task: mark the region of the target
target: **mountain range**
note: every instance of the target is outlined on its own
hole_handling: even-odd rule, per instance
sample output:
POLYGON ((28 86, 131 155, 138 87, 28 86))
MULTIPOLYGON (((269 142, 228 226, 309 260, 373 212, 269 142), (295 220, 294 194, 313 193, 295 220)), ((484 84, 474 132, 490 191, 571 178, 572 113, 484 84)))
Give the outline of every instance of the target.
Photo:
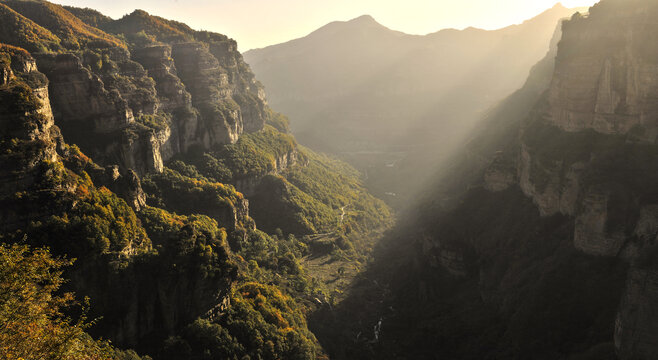
POLYGON ((546 55, 551 41, 560 38, 559 21, 582 9, 570 9, 558 5, 521 24, 490 31, 472 28, 462 30, 448 29, 422 36, 406 34, 388 29, 367 15, 349 21, 331 23, 302 38, 264 48, 247 51, 244 56, 258 78, 267 89, 270 106, 286 114, 292 121, 292 130, 302 143, 311 147, 339 155, 359 168, 372 174, 372 179, 390 177, 408 184, 374 183, 370 186, 380 196, 390 193, 401 194, 415 187, 406 181, 411 178, 424 178, 429 175, 427 163, 415 164, 413 159, 432 157, 434 163, 454 149, 491 107, 522 86, 532 66, 546 55), (396 165, 410 168, 406 170, 392 169, 396 165))
MULTIPOLYGON (((463 82, 474 89, 496 79, 512 88, 481 115, 470 114, 483 98, 454 94, 468 105, 455 113, 472 116, 471 125, 444 132, 456 137, 438 160, 429 145, 414 149, 415 161, 402 160, 392 168, 407 164, 407 182, 391 179, 399 186, 411 186, 423 176, 419 166, 436 169, 404 210, 394 212, 372 193, 373 178, 387 179, 366 164, 363 174, 344 161, 297 143, 293 121, 269 107, 265 90, 229 36, 203 31, 138 10, 115 20, 92 9, 60 6, 43 0, 0 0, 0 359, 146 360, 295 359, 484 359, 650 360, 658 357, 658 117, 658 1, 604 0, 584 12, 540 26, 546 37, 542 52, 515 86, 504 71, 484 74, 476 69, 507 68, 504 64, 469 67, 482 81, 463 82)), ((410 36, 384 29, 368 17, 328 26, 314 35, 333 39, 340 28, 346 44, 378 34, 391 43, 410 36)), ((460 51, 492 48, 481 36, 499 33, 470 29, 440 32, 427 37, 458 36, 460 51)), ((518 30, 564 8, 556 7, 534 20, 499 31, 515 35, 494 45, 510 44, 536 36, 518 30)), ((354 151, 389 158, 401 149, 378 149, 364 143, 354 151)), ((390 80, 373 67, 369 84, 381 86, 390 80)), ((428 84, 422 98, 445 96, 428 84)), ((309 81, 304 97, 325 89, 309 81)), ((368 63, 372 58, 348 55, 348 61, 368 63)), ((370 50, 384 56, 387 49, 373 45, 370 50)), ((431 62, 419 53, 415 64, 431 62)), ((466 64, 473 60, 462 53, 459 58, 466 64)), ((299 53, 299 62, 312 55, 299 53)), ((318 102, 331 99, 319 93, 318 102)))

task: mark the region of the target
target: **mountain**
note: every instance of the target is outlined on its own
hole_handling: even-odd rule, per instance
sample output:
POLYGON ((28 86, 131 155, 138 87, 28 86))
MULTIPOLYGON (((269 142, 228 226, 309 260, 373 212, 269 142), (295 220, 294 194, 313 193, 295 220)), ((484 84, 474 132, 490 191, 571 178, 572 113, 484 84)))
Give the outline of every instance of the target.
MULTIPOLYGON (((330 23, 305 37, 269 47, 247 51, 243 56, 268 91, 270 106, 287 114, 292 120, 292 129, 301 142, 311 147, 340 155, 361 169, 371 172, 391 171, 385 165, 396 167, 401 159, 444 156, 460 143, 475 123, 491 107, 523 85, 531 67, 544 56, 560 19, 571 16, 578 9, 568 9, 559 4, 524 23, 492 31, 470 28, 462 30, 447 29, 423 36, 410 35, 391 30, 379 24, 370 16, 359 17, 350 21, 330 23)), ((397 184, 371 184, 381 196, 386 192, 400 193, 413 186, 397 184)), ((426 164, 394 176, 405 179, 425 177, 426 164)))
POLYGON ((413 212, 407 213, 378 250, 373 263, 338 309, 316 313, 310 325, 333 359, 455 358, 462 359, 654 359, 658 354, 656 343, 656 243, 658 239, 658 200, 655 185, 658 180, 658 145, 654 72, 658 57, 655 45, 657 2, 602 0, 586 14, 577 14, 563 24, 563 34, 556 50, 534 68, 525 86, 501 103, 481 123, 438 182, 425 189, 425 199, 413 212))
POLYGON ((305 313, 340 296, 340 286, 316 279, 331 267, 348 264, 355 273, 380 235, 392 224, 391 210, 363 187, 359 172, 347 164, 299 145, 288 129, 288 119, 267 107, 264 90, 237 51, 236 42, 221 34, 197 31, 184 24, 157 17, 140 10, 115 20, 93 10, 65 7, 39 0, 1 0, 0 67, 0 255, 8 265, 0 274, 0 284, 12 287, 0 297, 2 322, 0 358, 103 359, 143 359, 236 358, 325 359, 324 351, 307 327, 305 313), (310 272, 301 264, 319 259, 325 262, 310 272), (15 304, 25 304, 25 313, 16 313, 15 304))

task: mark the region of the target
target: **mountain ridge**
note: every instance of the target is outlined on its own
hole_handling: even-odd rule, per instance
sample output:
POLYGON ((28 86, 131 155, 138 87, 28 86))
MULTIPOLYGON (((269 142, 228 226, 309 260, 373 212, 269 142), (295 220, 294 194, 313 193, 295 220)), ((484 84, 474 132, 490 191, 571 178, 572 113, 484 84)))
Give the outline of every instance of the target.
POLYGON ((485 111, 523 85, 531 67, 545 55, 548 43, 560 31, 559 20, 571 15, 573 10, 556 7, 523 24, 493 31, 477 30, 447 30, 424 36, 401 35, 379 27, 373 34, 356 31, 317 40, 311 36, 261 50, 245 52, 245 58, 268 91, 268 103, 274 108, 286 113, 292 120, 291 130, 303 144, 341 156, 363 171, 383 175, 370 177, 371 190, 394 203, 404 203, 409 196, 408 191, 417 187, 403 180, 424 178, 428 167, 414 160, 431 156, 437 162, 461 142, 485 111), (389 182, 372 182, 388 178, 399 178, 402 186, 389 182), (369 157, 361 154, 374 152, 381 155, 369 157), (400 167, 386 168, 390 163, 399 163, 400 167))

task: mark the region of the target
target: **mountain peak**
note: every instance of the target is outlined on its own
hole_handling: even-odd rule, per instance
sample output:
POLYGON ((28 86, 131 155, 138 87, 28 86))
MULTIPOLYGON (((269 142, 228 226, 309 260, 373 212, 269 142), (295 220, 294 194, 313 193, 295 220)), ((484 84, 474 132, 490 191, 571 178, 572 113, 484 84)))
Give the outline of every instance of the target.
POLYGON ((376 23, 378 24, 376 20, 370 15, 365 14, 365 15, 360 16, 349 21, 347 22, 360 23, 376 23))
POLYGON ((557 10, 568 9, 560 2, 556 3, 552 8, 552 9, 557 10))

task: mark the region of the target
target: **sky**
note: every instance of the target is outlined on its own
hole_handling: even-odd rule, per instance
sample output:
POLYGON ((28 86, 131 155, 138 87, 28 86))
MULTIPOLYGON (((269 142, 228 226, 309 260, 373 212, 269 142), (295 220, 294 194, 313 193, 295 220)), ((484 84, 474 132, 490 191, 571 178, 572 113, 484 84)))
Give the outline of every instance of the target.
MULTIPOLYGON (((555 5, 558 0, 109 0, 50 0, 56 3, 81 7, 90 7, 116 19, 136 9, 142 9, 152 14, 183 22, 196 29, 222 33, 238 41, 240 51, 276 44, 304 36, 329 22, 349 20, 362 15, 371 15, 380 23, 392 29, 411 34, 427 34, 446 28, 462 29, 471 26, 486 29, 495 29, 522 22, 555 5)), ((562 4, 567 7, 592 6, 597 0, 563 0, 562 4)))

